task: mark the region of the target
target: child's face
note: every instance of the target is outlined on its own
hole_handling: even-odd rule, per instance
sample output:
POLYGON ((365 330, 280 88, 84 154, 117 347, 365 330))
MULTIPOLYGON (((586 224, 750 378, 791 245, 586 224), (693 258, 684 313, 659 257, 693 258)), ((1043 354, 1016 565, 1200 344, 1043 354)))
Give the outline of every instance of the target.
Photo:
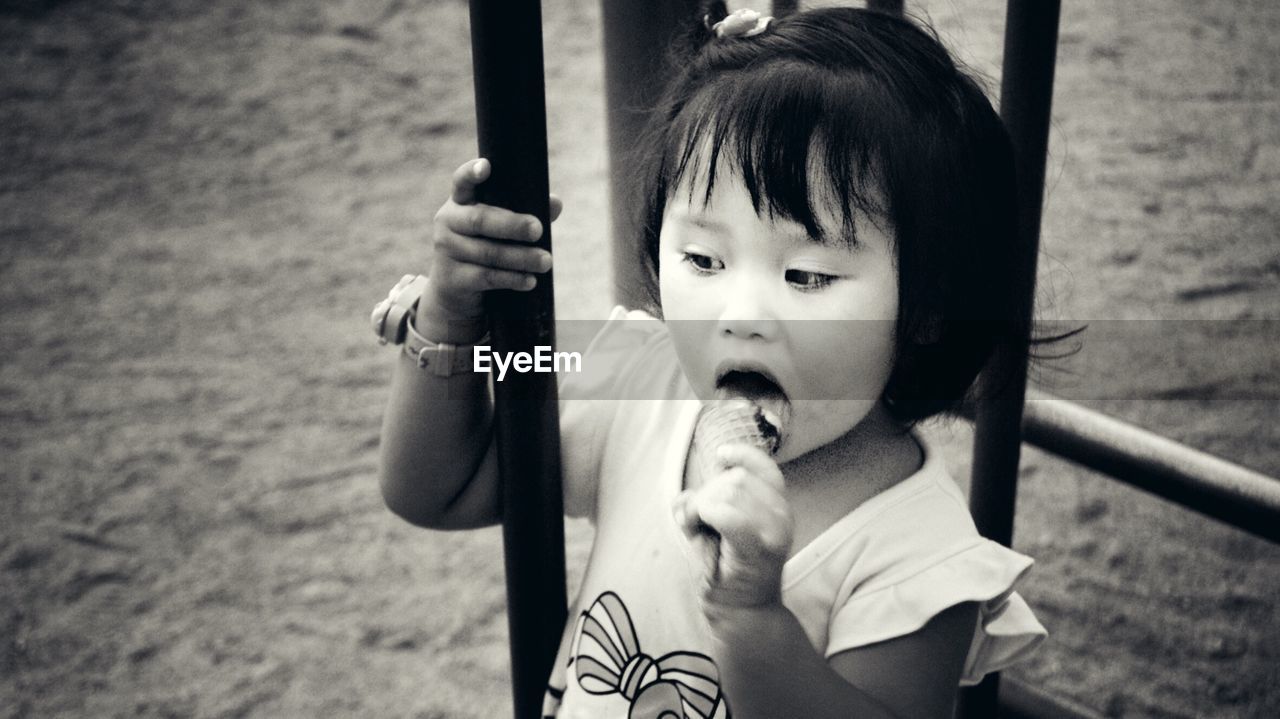
MULTIPOLYGON (((667 204, 660 236, 660 289, 663 312, 682 368, 697 395, 704 400, 723 395, 747 395, 767 409, 788 416, 777 458, 784 463, 834 441, 859 424, 876 407, 893 367, 895 326, 898 312, 897 272, 892 238, 863 215, 856 216, 858 244, 849 249, 838 243, 825 246, 810 240, 801 224, 757 215, 744 184, 727 173, 720 174, 709 203, 702 205, 703 188, 696 188, 691 202, 687 188, 679 187, 667 204), (735 367, 767 374, 777 386, 759 380, 758 375, 724 374, 735 367)), ((824 232, 838 232, 838 216, 831 212, 824 222, 824 232)))

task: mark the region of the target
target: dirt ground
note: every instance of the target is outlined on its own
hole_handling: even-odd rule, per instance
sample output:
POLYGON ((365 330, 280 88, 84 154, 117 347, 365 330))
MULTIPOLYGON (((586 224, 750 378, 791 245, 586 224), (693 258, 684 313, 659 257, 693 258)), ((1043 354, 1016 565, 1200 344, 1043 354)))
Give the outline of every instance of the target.
MULTIPOLYGON (((0 716, 332 716, 497 717, 509 714, 504 590, 498 531, 443 534, 410 528, 382 507, 374 472, 391 353, 370 337, 367 310, 403 272, 423 270, 425 233, 452 169, 475 152, 465 3, 441 0, 223 0, 0 0, 0 716)), ((1280 378, 1273 355, 1280 304, 1280 53, 1280 5, 1269 1, 1075 0, 1064 3, 1043 246, 1041 315, 1094 323, 1095 338, 1048 388, 1272 475, 1280 475, 1280 378)), ((1042 651, 1009 673, 1112 717, 1280 717, 1280 548, 1030 450, 1025 455, 1015 546, 1038 560, 1023 592, 1052 633, 1042 651)), ((552 183, 568 206, 556 229, 556 298, 562 319, 599 318, 610 306, 599 5, 591 0, 544 2, 552 183)), ((997 84, 1004 13, 996 0, 908 3, 931 18, 962 58, 997 84)), ((934 427, 964 474, 965 429, 934 427)), ((587 527, 569 526, 569 564, 581 565, 590 539, 587 527)))

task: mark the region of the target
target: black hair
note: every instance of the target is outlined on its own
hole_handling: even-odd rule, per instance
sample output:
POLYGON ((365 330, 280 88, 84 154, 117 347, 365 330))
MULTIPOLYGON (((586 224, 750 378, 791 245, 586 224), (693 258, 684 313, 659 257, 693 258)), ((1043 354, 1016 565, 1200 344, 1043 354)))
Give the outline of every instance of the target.
POLYGON ((776 20, 760 35, 716 39, 709 25, 725 15, 723 2, 712 3, 705 25, 701 18, 672 57, 674 78, 650 121, 639 180, 644 204, 637 256, 645 268, 644 289, 653 311, 660 312, 657 277, 659 237, 666 201, 690 172, 707 178, 707 198, 721 162, 745 183, 756 210, 801 224, 815 241, 827 242, 809 179, 811 166, 822 170, 840 205, 845 234, 854 230, 854 216, 861 212, 892 229, 899 279, 899 302, 894 367, 882 397, 894 418, 905 426, 940 413, 957 411, 996 345, 1004 341, 1028 353, 1031 321, 1024 300, 1035 278, 1022 276, 1026 249, 1018 241, 1014 156, 1007 131, 978 84, 953 61, 936 37, 907 19, 848 7, 815 9, 776 20))

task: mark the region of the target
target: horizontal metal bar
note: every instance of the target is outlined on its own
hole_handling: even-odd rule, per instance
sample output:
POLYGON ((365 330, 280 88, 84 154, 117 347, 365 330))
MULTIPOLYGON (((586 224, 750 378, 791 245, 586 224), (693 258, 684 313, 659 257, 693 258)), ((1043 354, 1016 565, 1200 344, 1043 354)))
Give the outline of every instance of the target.
POLYGON ((1029 391, 1024 412, 1023 440, 1042 449, 1189 508, 1280 544, 1280 480, 1230 462, 1069 401, 1029 391))
POLYGON ((1102 715, 1092 710, 1065 699, 1057 697, 1006 675, 1002 675, 999 699, 999 719, 1103 719, 1102 715))

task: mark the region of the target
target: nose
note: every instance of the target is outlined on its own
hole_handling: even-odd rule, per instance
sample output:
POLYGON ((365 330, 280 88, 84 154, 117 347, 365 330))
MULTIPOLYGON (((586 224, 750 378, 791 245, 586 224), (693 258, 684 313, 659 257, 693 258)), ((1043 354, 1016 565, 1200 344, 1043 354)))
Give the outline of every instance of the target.
POLYGON ((753 281, 749 275, 744 274, 725 287, 717 327, 717 336, 770 341, 777 337, 780 328, 775 305, 768 290, 766 281, 753 281))

